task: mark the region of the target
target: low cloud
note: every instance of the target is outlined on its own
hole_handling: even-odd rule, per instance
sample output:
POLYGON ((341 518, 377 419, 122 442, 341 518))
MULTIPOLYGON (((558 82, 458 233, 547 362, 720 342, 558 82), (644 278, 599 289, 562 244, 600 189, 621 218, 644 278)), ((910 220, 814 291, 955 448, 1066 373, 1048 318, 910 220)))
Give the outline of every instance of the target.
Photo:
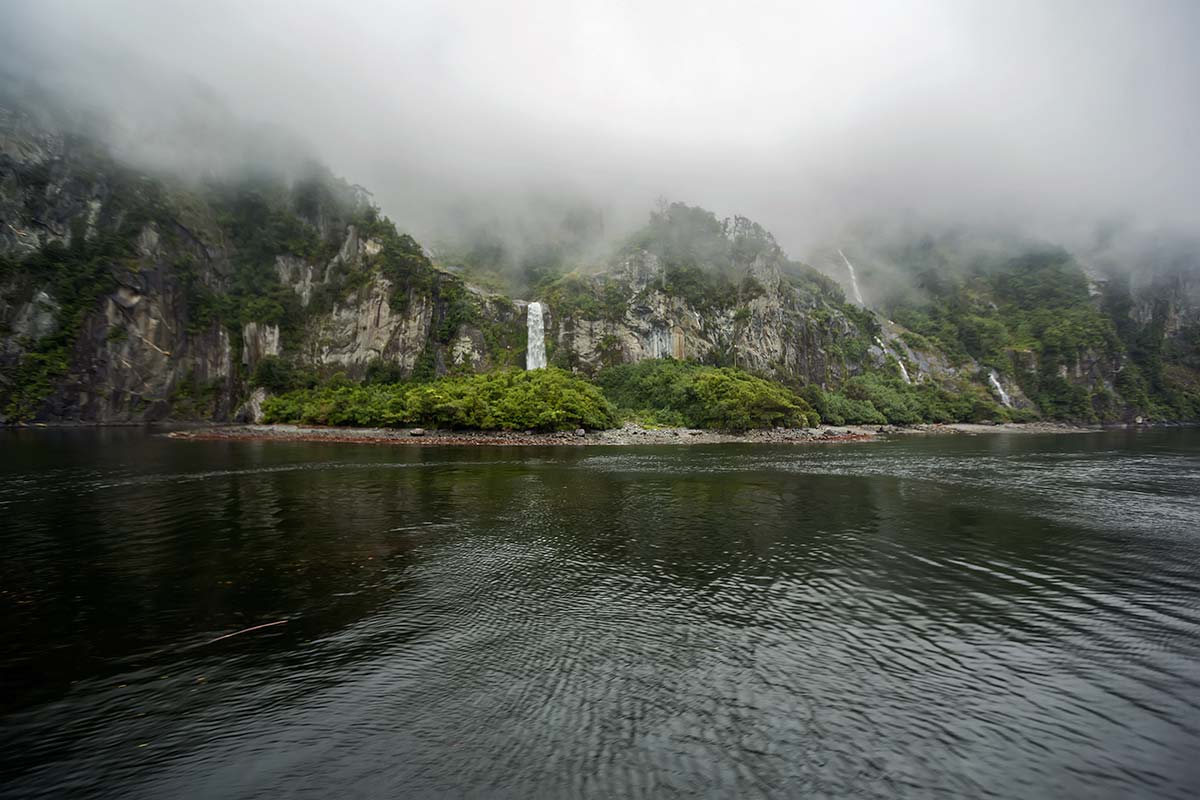
POLYGON ((1200 53, 1194 46, 1200 6, 1192 2, 878 2, 847 5, 824 2, 424 2, 288 3, 13 0, 4 10, 0 65, 13 85, 34 85, 109 118, 107 133, 123 153, 151 165, 193 172, 310 153, 352 182, 368 187, 388 214, 421 237, 437 238, 465 218, 536 227, 551 197, 601 208, 610 233, 634 224, 662 196, 758 219, 798 256, 864 220, 916 220, 935 225, 1010 226, 1059 240, 1094 241, 1098 229, 1174 230, 1195 236, 1200 205, 1200 53))

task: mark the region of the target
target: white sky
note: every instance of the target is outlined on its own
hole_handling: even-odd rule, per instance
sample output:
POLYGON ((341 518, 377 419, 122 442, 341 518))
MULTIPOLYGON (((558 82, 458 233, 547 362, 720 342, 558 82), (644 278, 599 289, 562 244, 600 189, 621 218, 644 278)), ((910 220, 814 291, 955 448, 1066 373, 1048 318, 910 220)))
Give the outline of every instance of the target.
POLYGON ((1200 217, 1200 55, 1200 1, 1028 0, 869 2, 703 2, 596 0, 392 2, 68 0, 9 0, 0 18, 0 67, 28 72, 123 114, 138 148, 168 155, 183 141, 163 134, 184 113, 195 128, 195 106, 225 109, 195 129, 270 126, 290 131, 340 174, 371 189, 389 214, 418 233, 434 227, 445 204, 461 201, 508 208, 532 191, 586 196, 621 214, 642 216, 659 195, 761 220, 789 249, 800 250, 843 223, 867 216, 912 214, 942 222, 1000 222, 1052 228, 1120 217, 1195 231, 1200 217))

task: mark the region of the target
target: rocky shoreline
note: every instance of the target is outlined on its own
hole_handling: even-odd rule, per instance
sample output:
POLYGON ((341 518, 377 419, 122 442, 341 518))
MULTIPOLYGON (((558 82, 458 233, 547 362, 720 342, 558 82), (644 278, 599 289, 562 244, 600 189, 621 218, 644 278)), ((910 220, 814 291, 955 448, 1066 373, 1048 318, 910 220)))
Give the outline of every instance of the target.
POLYGON ((886 426, 824 426, 806 429, 764 429, 737 433, 683 428, 647 428, 630 423, 611 430, 542 433, 538 432, 425 430, 421 429, 344 428, 254 424, 204 427, 167 433, 170 438, 203 441, 293 441, 422 446, 572 446, 687 445, 736 443, 761 444, 812 444, 868 441, 891 435, 1009 433, 1076 433, 1101 430, 1101 426, 1081 426, 1049 422, 1032 423, 919 425, 906 427, 886 426))

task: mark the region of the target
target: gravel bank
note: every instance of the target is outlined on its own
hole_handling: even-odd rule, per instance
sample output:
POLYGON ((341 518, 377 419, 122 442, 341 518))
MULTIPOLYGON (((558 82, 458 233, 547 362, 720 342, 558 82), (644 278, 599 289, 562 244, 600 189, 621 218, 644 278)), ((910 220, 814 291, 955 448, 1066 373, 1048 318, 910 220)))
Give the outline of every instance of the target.
POLYGON ((171 438, 209 441, 232 440, 279 440, 423 446, 566 446, 689 445, 726 443, 803 444, 866 441, 893 434, 1064 433, 1099 429, 1054 423, 1034 423, 995 425, 973 424, 921 425, 901 428, 892 426, 825 426, 809 429, 769 429, 736 433, 680 428, 645 428, 632 424, 605 431, 543 433, 498 431, 494 432, 405 429, 306 427, 291 425, 237 425, 208 427, 167 433, 171 438))

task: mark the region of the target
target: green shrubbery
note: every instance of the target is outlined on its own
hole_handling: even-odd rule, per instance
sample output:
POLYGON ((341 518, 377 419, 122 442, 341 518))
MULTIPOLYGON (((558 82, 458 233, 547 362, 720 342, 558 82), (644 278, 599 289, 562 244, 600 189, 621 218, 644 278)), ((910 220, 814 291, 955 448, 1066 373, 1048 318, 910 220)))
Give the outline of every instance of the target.
POLYGON ((601 371, 598 380, 607 395, 616 405, 653 424, 687 425, 691 427, 741 430, 777 426, 815 426, 821 419, 806 401, 785 387, 734 368, 704 366, 691 362, 662 359, 613 366, 601 371))
POLYGON ((899 424, 1000 421, 1028 421, 1037 417, 1034 413, 1000 407, 980 386, 965 383, 953 392, 932 383, 908 384, 897 378, 873 372, 851 378, 837 391, 826 392, 814 385, 806 386, 802 394, 818 412, 824 422, 835 425, 852 424, 899 424))
POLYGON ((514 370, 440 379, 424 384, 380 384, 352 385, 341 382, 314 389, 299 390, 266 400, 262 409, 266 422, 379 427, 416 425, 441 428, 495 430, 563 430, 575 428, 604 429, 616 425, 615 411, 596 386, 562 371, 551 369, 525 372, 514 370))
MULTIPOLYGON (((1087 422, 1117 419, 1133 410, 1171 417, 1159 402, 1173 396, 1150 350, 1164 341, 1161 331, 1143 337, 1132 314, 1133 302, 1127 286, 1116 284, 1106 288, 1103 305, 1099 309, 1090 293, 1087 276, 1069 254, 1059 249, 1033 249, 1019 257, 999 260, 978 256, 966 259, 932 243, 899 260, 914 273, 917 291, 890 299, 887 314, 911 330, 903 336, 909 345, 922 350, 923 339, 934 342, 953 362, 964 363, 971 359, 984 366, 1013 375, 1013 352, 1031 353, 1037 369, 1017 369, 1014 376, 1025 394, 1046 417, 1087 422), (1095 391, 1060 376, 1060 370, 1097 357, 1117 362, 1125 350, 1132 358, 1116 376, 1116 395, 1102 388, 1095 391)), ((1188 403, 1167 401, 1177 416, 1187 416, 1188 403)), ((1009 409, 1003 414, 1015 420, 1029 415, 1009 409)), ((972 418, 985 415, 983 406, 971 410, 972 418)), ((961 417, 961 406, 949 410, 961 417)))
MULTIPOLYGON (((808 385, 798 394, 784 386, 734 368, 709 366, 667 358, 612 366, 600 371, 597 386, 557 368, 529 372, 513 370, 442 378, 431 382, 382 383, 399 375, 381 363, 372 365, 367 382, 357 385, 338 373, 319 387, 296 389, 266 400, 263 418, 268 422, 377 427, 413 425, 460 429, 521 429, 558 430, 579 427, 602 429, 614 426, 619 415, 647 425, 739 430, 778 426, 799 427, 822 424, 898 424, 998 421, 1029 421, 1037 416, 1030 412, 1000 407, 982 387, 966 382, 952 391, 932 383, 908 384, 895 377, 872 372, 849 379, 835 392, 808 385)), ((304 384, 306 376, 273 357, 263 358, 254 376, 258 384, 277 391, 304 384)))

